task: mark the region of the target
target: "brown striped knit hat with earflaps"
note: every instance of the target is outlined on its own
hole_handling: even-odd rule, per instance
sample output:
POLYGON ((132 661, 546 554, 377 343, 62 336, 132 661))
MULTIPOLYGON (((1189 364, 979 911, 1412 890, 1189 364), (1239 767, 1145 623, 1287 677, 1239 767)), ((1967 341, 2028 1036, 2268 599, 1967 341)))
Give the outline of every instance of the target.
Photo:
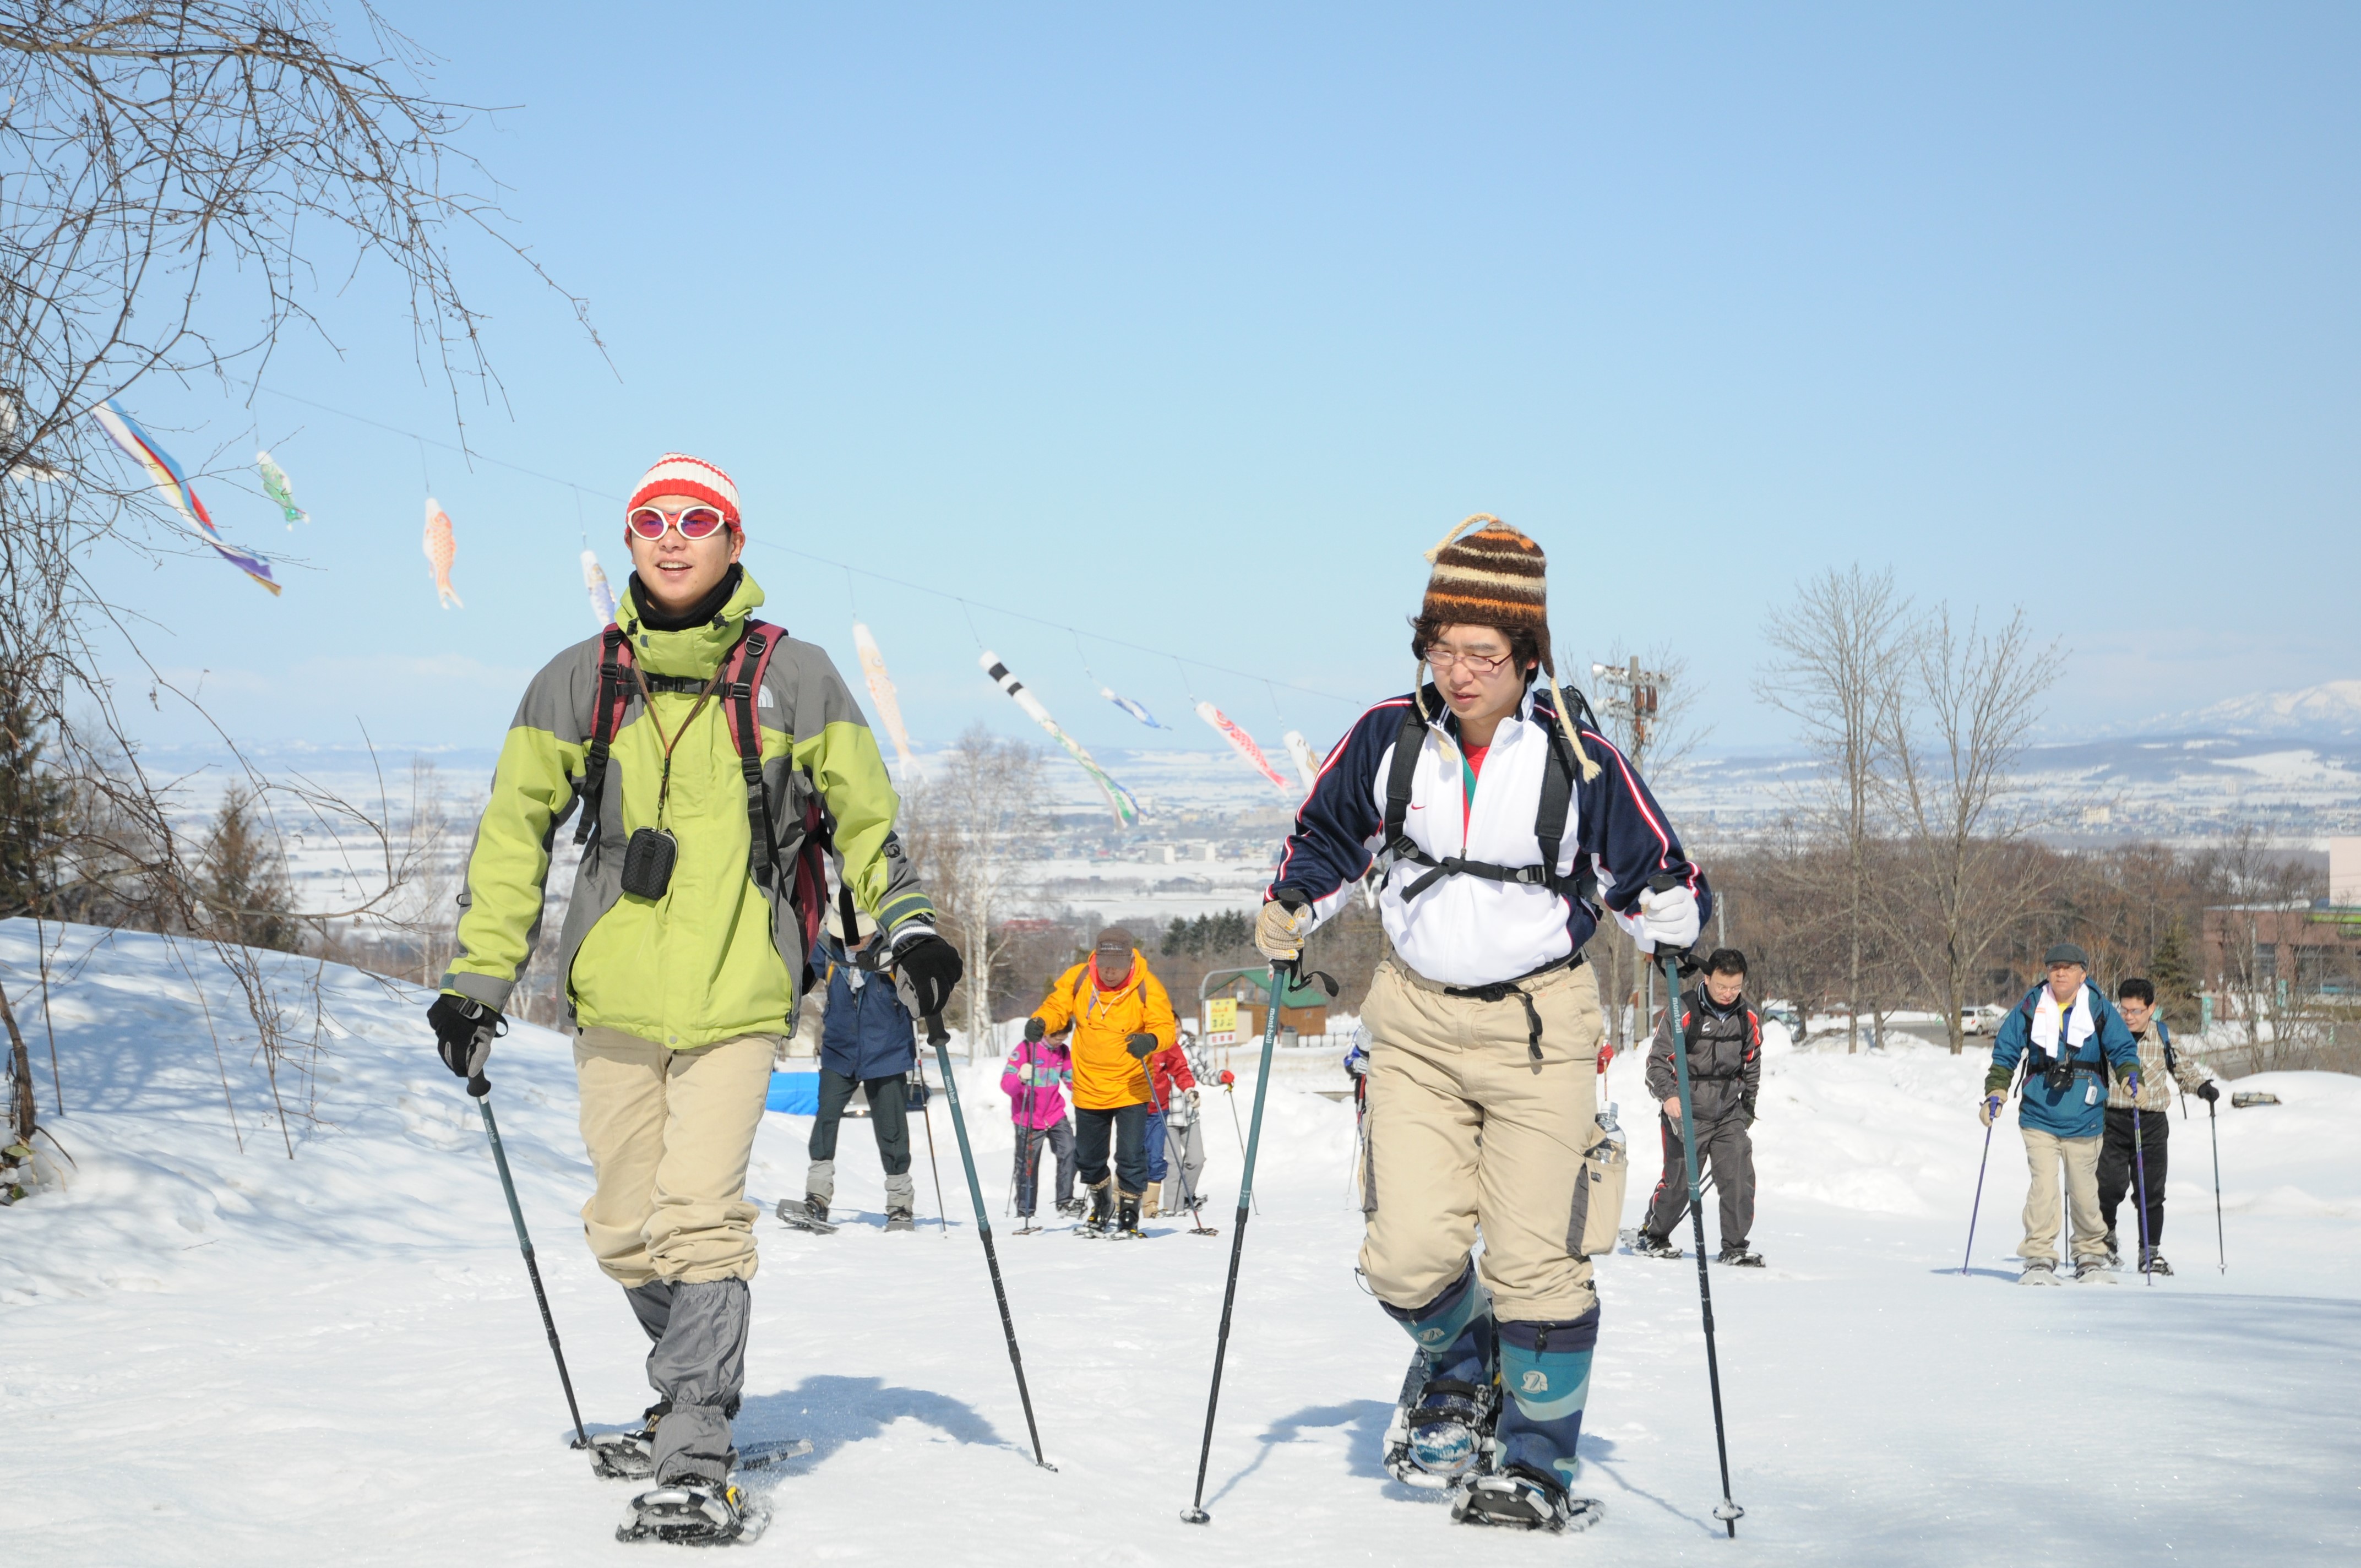
POLYGON ((1600 770, 1580 743, 1572 725, 1569 707, 1556 681, 1546 610, 1545 555, 1536 541, 1488 514, 1474 514, 1454 528, 1425 557, 1433 565, 1420 617, 1433 623, 1491 626, 1507 632, 1525 630, 1535 637, 1544 675, 1553 696, 1558 720, 1587 780, 1598 777, 1600 770))

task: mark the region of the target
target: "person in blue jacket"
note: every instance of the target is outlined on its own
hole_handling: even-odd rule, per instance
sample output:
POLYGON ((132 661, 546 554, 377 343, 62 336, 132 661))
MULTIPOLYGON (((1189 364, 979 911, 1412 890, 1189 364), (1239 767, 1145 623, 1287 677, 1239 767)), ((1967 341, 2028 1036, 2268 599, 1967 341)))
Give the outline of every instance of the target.
POLYGON ((2021 1284, 2059 1284, 2059 1176, 2062 1168, 2070 1208, 2070 1243, 2077 1280, 2109 1279, 2106 1230, 2100 1210, 2097 1172, 2109 1093, 2109 1068, 2136 1095, 2139 1068, 2138 1044, 2120 1014, 2089 981, 2089 956, 2075 943, 2059 943, 2046 953, 2047 982, 2032 989, 1998 1028, 1979 1113, 1987 1128, 1996 1120, 2021 1059, 2026 1069, 2018 1115, 2032 1179, 2025 1208, 2021 1284))
MULTIPOLYGON (((805 1210, 810 1220, 825 1225, 835 1190, 835 1157, 839 1125, 857 1085, 865 1093, 884 1177, 886 1230, 914 1230, 914 1185, 906 1112, 909 1103, 907 1076, 917 1065, 915 1021, 889 977, 862 970, 850 958, 839 915, 831 927, 824 927, 813 948, 812 968, 825 979, 827 999, 822 1023, 818 1113, 810 1137, 805 1210)), ((856 953, 875 934, 873 921, 858 914, 850 950, 856 953)))

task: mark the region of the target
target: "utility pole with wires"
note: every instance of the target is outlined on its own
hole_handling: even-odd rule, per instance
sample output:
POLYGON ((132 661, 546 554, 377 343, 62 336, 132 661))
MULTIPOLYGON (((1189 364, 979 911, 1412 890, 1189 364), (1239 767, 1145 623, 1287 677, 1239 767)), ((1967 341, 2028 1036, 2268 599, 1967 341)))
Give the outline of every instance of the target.
MULTIPOLYGON (((1598 707, 1635 772, 1641 771, 1644 755, 1657 722, 1661 692, 1674 684, 1674 674, 1643 669, 1636 653, 1622 666, 1593 663, 1590 667, 1601 698, 1598 707)), ((1613 970, 1618 998, 1639 992, 1639 1006, 1630 1047, 1636 1049, 1653 1032, 1653 965, 1641 966, 1637 989, 1623 985, 1624 957, 1620 948, 1614 950, 1613 970)))

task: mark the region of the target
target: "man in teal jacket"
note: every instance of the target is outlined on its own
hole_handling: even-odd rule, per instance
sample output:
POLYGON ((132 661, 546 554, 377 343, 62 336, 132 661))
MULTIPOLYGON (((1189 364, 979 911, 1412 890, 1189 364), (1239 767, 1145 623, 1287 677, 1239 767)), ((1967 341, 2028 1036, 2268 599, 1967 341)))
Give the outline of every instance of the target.
POLYGON ((2071 1214, 2070 1242, 2077 1279, 2108 1278, 2105 1227, 2100 1213, 2096 1172, 2109 1094, 2109 1066, 2136 1093, 2139 1062, 2136 1042, 2118 1012, 2089 981, 2089 958, 2078 945, 2059 942, 2046 953, 2047 983, 2032 989, 1997 1030, 1980 1115, 1987 1127, 1996 1119, 2021 1058, 2026 1067, 2018 1115, 2032 1179, 2024 1212, 2023 1284, 2059 1284, 2059 1178, 2062 1168, 2071 1214))

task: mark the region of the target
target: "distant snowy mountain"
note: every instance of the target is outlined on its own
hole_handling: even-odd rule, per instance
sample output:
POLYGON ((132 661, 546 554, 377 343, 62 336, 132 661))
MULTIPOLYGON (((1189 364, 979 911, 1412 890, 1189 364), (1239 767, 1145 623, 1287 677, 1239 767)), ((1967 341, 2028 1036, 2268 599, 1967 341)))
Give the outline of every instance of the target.
POLYGON ((2175 716, 2161 716, 2131 727, 2136 732, 2152 735, 2201 733, 2284 736, 2327 740, 2361 739, 2361 680, 2335 680, 2293 691, 2252 694, 2175 716))

